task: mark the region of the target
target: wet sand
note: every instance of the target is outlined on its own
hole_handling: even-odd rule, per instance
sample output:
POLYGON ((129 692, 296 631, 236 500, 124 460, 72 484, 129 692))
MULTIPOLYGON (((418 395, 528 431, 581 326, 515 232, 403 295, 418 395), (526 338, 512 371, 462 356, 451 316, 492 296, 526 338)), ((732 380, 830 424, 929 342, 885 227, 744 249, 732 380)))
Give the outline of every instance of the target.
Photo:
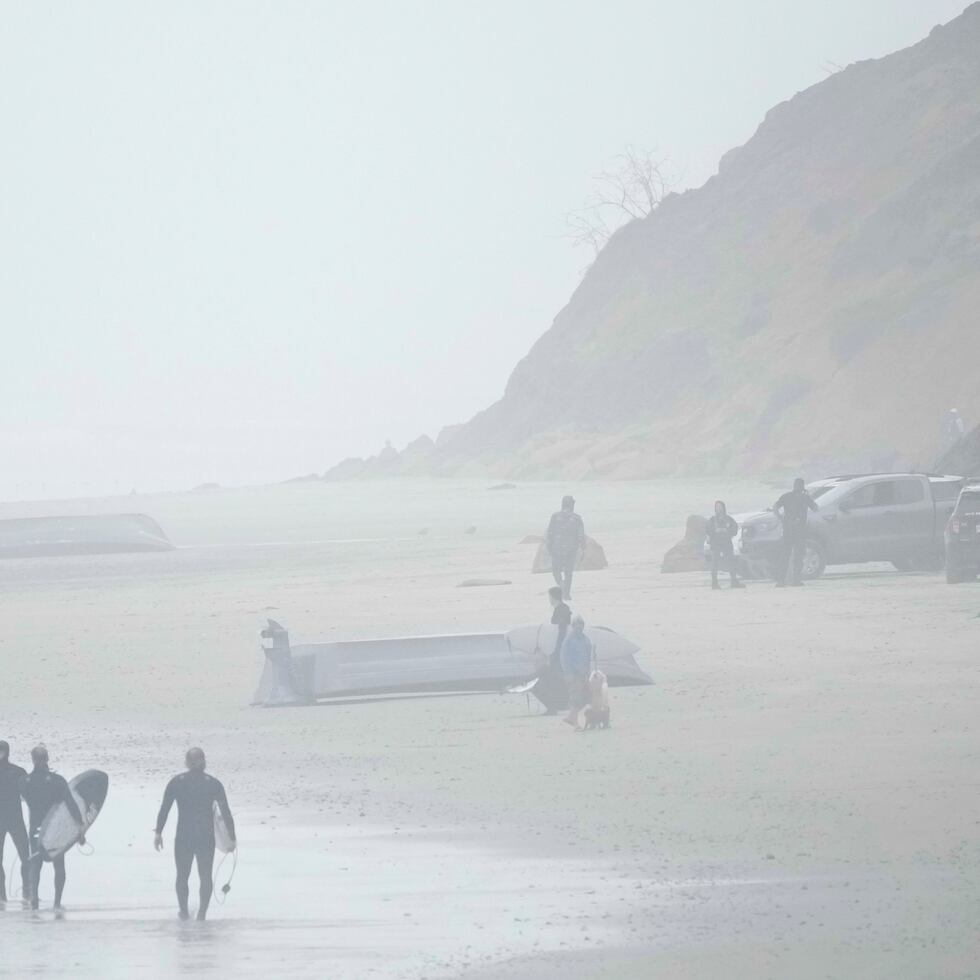
MULTIPOLYGON (((575 609, 641 643, 655 687, 613 691, 613 730, 578 736, 513 695, 441 698, 270 711, 247 707, 262 664, 257 635, 267 615, 284 621, 295 640, 497 629, 545 618, 547 577, 528 574, 534 548, 517 542, 540 529, 565 487, 532 486, 492 493, 481 483, 347 486, 311 485, 74 503, 70 510, 142 510, 157 518, 181 548, 170 554, 0 562, 0 659, 4 671, 2 724, 17 761, 41 738, 66 776, 94 765, 111 773, 110 803, 91 833, 94 856, 70 855, 65 918, 8 907, 0 916, 3 976, 257 976, 498 977, 970 977, 980 950, 973 921, 980 859, 976 794, 979 588, 873 566, 836 572, 804 589, 710 593, 704 574, 660 576, 659 557, 678 538, 687 514, 718 496, 706 483, 587 485, 574 489, 589 530, 606 546, 611 568, 579 576, 575 609), (151 829, 162 788, 188 745, 200 743, 226 786, 240 826, 241 860, 228 901, 206 925, 176 923, 170 856, 153 854, 151 829), (460 590, 457 583, 471 577, 510 578, 511 586, 460 590)), ((739 485, 728 494, 733 511, 771 499, 773 489, 739 485)), ((39 504, 0 511, 64 513, 65 505, 39 504)))

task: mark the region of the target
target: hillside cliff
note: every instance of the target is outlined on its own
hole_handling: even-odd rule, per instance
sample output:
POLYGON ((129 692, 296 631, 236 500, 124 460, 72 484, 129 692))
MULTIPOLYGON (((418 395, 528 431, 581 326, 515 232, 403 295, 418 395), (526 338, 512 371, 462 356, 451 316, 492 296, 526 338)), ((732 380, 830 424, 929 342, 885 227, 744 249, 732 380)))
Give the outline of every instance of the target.
POLYGON ((980 14, 979 2, 911 48, 878 60, 854 64, 771 110, 751 140, 722 159, 718 174, 699 189, 668 197, 656 212, 621 229, 605 247, 553 324, 515 368, 500 402, 386 468, 391 472, 497 473, 515 476, 624 477, 855 466, 932 465, 941 413, 956 404, 971 424, 980 416, 980 14))

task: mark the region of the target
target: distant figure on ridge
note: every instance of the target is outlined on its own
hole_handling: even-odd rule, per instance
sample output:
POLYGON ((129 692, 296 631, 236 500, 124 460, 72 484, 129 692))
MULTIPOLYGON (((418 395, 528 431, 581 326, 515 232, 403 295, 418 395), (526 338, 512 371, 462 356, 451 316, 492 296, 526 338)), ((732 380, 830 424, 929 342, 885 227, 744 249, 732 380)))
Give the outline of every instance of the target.
POLYGON ((575 502, 573 496, 567 495, 562 500, 561 510, 552 515, 546 533, 546 544, 551 557, 553 574, 556 584, 562 589, 562 596, 566 601, 571 599, 571 585, 576 565, 585 551, 586 539, 584 524, 581 517, 574 512, 575 502))
POLYGON ((733 541, 739 530, 738 524, 728 513, 724 502, 718 499, 714 506, 714 515, 708 520, 705 530, 705 535, 710 547, 712 558, 711 574, 712 578, 712 589, 721 589, 718 579, 719 568, 727 568, 730 574, 732 590, 745 587, 737 578, 736 564, 733 541))
POLYGON ((777 587, 782 587, 788 584, 795 586, 803 586, 802 569, 805 554, 808 512, 818 510, 817 506, 805 488, 804 480, 800 478, 795 480, 793 490, 782 495, 774 506, 774 513, 783 523, 783 551, 781 572, 776 583, 777 587), (787 582, 792 565, 792 579, 787 582))
POLYGON ((235 849, 235 826, 223 785, 216 779, 205 773, 206 761, 204 751, 199 748, 190 748, 185 757, 187 771, 172 778, 167 785, 156 823, 154 846, 158 852, 163 849, 162 833, 172 806, 176 801, 178 809, 178 820, 174 843, 174 853, 177 872, 176 889, 179 907, 179 917, 183 920, 189 919, 189 878, 193 864, 196 859, 199 879, 199 904, 197 920, 205 921, 213 889, 213 863, 216 846, 214 809, 216 805, 231 839, 231 850, 235 849))
MULTIPOLYGON (((39 906, 39 887, 43 858, 39 838, 40 829, 49 811, 60 803, 64 803, 73 818, 81 828, 84 820, 66 780, 50 770, 48 750, 42 745, 38 745, 30 752, 34 768, 22 781, 21 794, 28 807, 31 850, 30 896, 31 908, 36 910, 39 906)), ((65 856, 62 854, 52 860, 55 878, 54 909, 60 910, 66 881, 65 856)), ((79 844, 85 844, 85 837, 82 833, 77 840, 79 844)))
POLYGON ((940 443, 941 455, 944 455, 958 443, 965 433, 965 422, 956 408, 952 408, 944 415, 940 429, 940 443))

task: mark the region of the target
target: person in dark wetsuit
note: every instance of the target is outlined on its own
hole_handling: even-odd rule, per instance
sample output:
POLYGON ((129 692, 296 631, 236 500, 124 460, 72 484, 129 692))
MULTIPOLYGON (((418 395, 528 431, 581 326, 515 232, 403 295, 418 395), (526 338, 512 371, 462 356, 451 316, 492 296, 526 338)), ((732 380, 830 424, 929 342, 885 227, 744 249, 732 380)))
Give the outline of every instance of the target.
POLYGON ((546 707, 545 715, 555 715, 567 706, 568 695, 560 660, 560 652, 571 622, 572 614, 570 607, 563 601, 562 590, 558 585, 550 588, 548 594, 553 609, 550 623, 558 627, 556 643, 542 672, 537 683, 532 690, 535 695, 546 707))
POLYGON ((30 899, 30 869, 28 836, 23 817, 21 798, 22 785, 27 775, 24 769, 9 762, 9 743, 0 739, 0 903, 7 901, 6 880, 2 868, 5 840, 8 834, 14 843, 21 865, 21 873, 23 896, 25 900, 30 899))
POLYGON ((795 586, 803 586, 802 569, 806 547, 808 512, 818 510, 817 506, 805 488, 804 479, 795 479, 793 490, 782 495, 773 508, 775 514, 783 523, 783 549, 781 573, 776 583, 777 587, 785 586, 791 570, 793 576, 788 584, 795 586))
MULTIPOLYGON (((28 807, 31 851, 30 862, 30 899, 32 909, 39 909, 39 887, 43 858, 38 837, 40 827, 49 811, 60 803, 64 803, 73 819, 83 828, 83 819, 66 780, 49 769, 49 755, 45 746, 40 745, 31 750, 33 769, 21 782, 21 794, 28 807)), ((52 861, 55 878, 54 909, 61 909, 63 892, 66 880, 65 857, 62 853, 52 861)), ((80 833, 78 843, 85 844, 84 833, 80 833)))
POLYGON ((162 833, 172 806, 176 802, 178 809, 178 819, 174 845, 176 869, 176 889, 181 919, 188 919, 189 879, 193 863, 197 861, 200 903, 196 918, 201 921, 205 920, 213 889, 213 865, 215 849, 214 808, 217 804, 232 841, 232 850, 235 846, 235 826, 222 783, 205 772, 206 760, 202 748, 191 748, 186 754, 187 771, 172 778, 167 785, 156 823, 154 844, 157 851, 163 850, 162 833))
POLYGON ((738 533, 738 524, 727 512, 725 502, 718 500, 714 506, 714 515, 707 522, 705 533, 712 554, 712 589, 720 589, 718 574, 720 568, 725 566, 729 570, 732 589, 745 588, 737 577, 733 540, 738 533))
POLYGON ((562 500, 561 510, 552 515, 546 533, 546 542, 552 561, 552 571, 556 584, 561 588, 563 597, 566 601, 571 599, 571 584, 575 568, 586 547, 586 538, 583 520, 574 510, 575 502, 573 497, 566 495, 562 500))

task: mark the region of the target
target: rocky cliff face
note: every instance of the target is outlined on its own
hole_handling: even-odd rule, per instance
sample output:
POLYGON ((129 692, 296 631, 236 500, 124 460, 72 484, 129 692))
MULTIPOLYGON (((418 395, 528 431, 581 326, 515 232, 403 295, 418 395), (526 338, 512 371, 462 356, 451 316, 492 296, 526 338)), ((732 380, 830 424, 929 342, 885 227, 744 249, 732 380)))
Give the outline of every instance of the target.
POLYGON ((980 413, 980 2, 909 50, 849 67, 770 111, 751 141, 723 158, 717 175, 700 189, 669 197, 649 218, 627 225, 609 242, 553 324, 514 370, 501 401, 413 455, 412 472, 495 472, 518 476, 621 476, 933 464, 940 415, 954 403, 972 424, 980 413))

